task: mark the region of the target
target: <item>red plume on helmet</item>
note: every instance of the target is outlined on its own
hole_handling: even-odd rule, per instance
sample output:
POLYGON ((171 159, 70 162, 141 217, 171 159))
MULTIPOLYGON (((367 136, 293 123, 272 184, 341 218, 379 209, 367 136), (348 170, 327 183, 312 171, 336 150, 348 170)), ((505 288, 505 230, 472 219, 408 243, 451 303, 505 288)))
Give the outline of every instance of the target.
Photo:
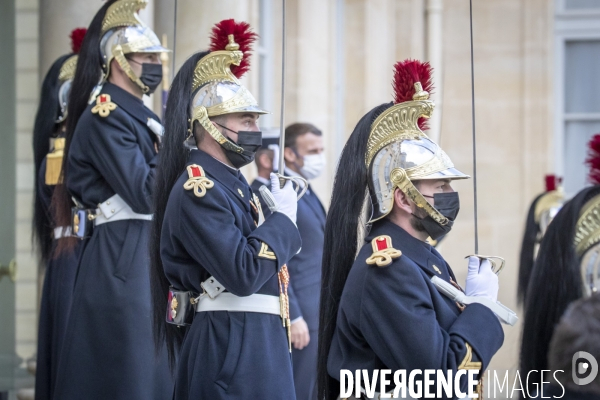
POLYGON ((233 18, 219 22, 213 27, 211 37, 210 51, 215 51, 224 50, 229 42, 228 35, 233 35, 236 43, 240 46, 239 50, 243 52, 244 56, 239 66, 231 65, 230 70, 238 79, 242 76, 249 70, 250 64, 250 57, 252 50, 252 45, 258 37, 256 33, 252 31, 250 25, 245 22, 236 22, 233 18))
POLYGON ((87 28, 76 28, 71 32, 69 36, 71 40, 71 47, 72 51, 74 54, 78 54, 81 48, 82 43, 85 35, 87 31, 87 28))
POLYGON ((591 183, 596 184, 600 184, 600 133, 594 135, 588 144, 588 154, 586 162, 590 169, 588 179, 591 183))
MULTIPOLYGON (((413 96, 416 92, 414 85, 417 81, 421 83, 423 90, 432 94, 433 87, 433 83, 431 78, 432 74, 432 68, 428 62, 423 63, 422 61, 408 59, 394 64, 394 79, 393 83, 394 95, 394 103, 400 103, 413 100, 413 96)), ((426 118, 422 117, 418 121, 419 128, 422 130, 428 129, 426 118)))

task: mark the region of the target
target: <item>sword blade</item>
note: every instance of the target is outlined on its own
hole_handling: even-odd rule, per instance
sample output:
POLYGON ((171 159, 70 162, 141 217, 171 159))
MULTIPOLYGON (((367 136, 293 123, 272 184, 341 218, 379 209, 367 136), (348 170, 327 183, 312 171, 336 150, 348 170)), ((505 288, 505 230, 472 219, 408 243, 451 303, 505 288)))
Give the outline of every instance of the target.
POLYGON ((474 208, 474 242, 475 254, 479 254, 478 247, 479 249, 478 234, 478 213, 477 190, 477 164, 476 135, 475 112, 475 100, 474 77, 474 62, 473 39, 473 23, 472 0, 469 0, 470 22, 470 44, 471 66, 471 86, 472 108, 472 133, 473 155, 473 174, 474 208))
MULTIPOLYGON (((278 173, 283 176, 284 172, 284 165, 285 133, 284 116, 285 118, 285 79, 286 37, 286 0, 282 0, 282 41, 281 78, 281 104, 280 127, 280 137, 279 141, 280 153, 278 169, 278 173)), ((281 188, 286 182, 280 180, 281 188)))

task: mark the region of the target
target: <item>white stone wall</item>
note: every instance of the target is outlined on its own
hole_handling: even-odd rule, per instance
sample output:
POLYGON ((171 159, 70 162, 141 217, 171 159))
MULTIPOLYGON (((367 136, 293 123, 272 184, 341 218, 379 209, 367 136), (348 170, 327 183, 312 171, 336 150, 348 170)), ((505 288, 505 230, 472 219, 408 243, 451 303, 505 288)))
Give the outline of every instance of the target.
POLYGON ((38 0, 16 0, 16 146, 17 150, 16 159, 16 213, 15 217, 16 231, 16 260, 18 264, 18 275, 16 283, 16 351, 20 357, 26 359, 31 357, 36 353, 38 294, 38 275, 36 258, 32 249, 31 232, 33 201, 34 172, 32 144, 32 134, 39 93, 39 35, 38 0))

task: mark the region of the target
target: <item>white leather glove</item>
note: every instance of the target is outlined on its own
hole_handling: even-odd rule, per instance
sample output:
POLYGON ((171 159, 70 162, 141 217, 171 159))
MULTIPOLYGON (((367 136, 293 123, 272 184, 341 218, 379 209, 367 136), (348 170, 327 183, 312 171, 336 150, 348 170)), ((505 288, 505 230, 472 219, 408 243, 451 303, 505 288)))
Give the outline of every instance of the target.
POLYGON ((474 256, 470 256, 468 264, 468 272, 466 280, 465 293, 468 296, 481 296, 486 297, 496 302, 499 288, 498 276, 493 272, 490 261, 486 259, 482 260, 474 256))
POLYGON ((293 223, 296 224, 297 205, 297 195, 293 187, 292 182, 288 180, 282 190, 280 187, 279 179, 276 174, 272 173, 270 174, 271 182, 271 191, 273 195, 277 209, 275 210, 282 213, 292 220, 293 223))

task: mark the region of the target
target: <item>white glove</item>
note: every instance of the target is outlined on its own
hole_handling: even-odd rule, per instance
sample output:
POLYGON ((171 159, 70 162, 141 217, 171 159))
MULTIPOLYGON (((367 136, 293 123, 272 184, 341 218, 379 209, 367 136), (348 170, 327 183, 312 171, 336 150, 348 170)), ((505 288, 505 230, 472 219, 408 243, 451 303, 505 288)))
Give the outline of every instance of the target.
POLYGON ((468 272, 466 280, 465 293, 468 296, 481 296, 486 297, 496 302, 499 288, 498 276, 493 272, 490 261, 486 259, 481 260, 480 258, 470 255, 468 265, 468 272))
POLYGON ((273 195, 277 209, 276 211, 282 213, 292 220, 293 223, 296 224, 297 205, 297 195, 293 187, 292 182, 288 180, 281 190, 279 179, 276 174, 272 173, 270 174, 271 182, 271 191, 273 195))

